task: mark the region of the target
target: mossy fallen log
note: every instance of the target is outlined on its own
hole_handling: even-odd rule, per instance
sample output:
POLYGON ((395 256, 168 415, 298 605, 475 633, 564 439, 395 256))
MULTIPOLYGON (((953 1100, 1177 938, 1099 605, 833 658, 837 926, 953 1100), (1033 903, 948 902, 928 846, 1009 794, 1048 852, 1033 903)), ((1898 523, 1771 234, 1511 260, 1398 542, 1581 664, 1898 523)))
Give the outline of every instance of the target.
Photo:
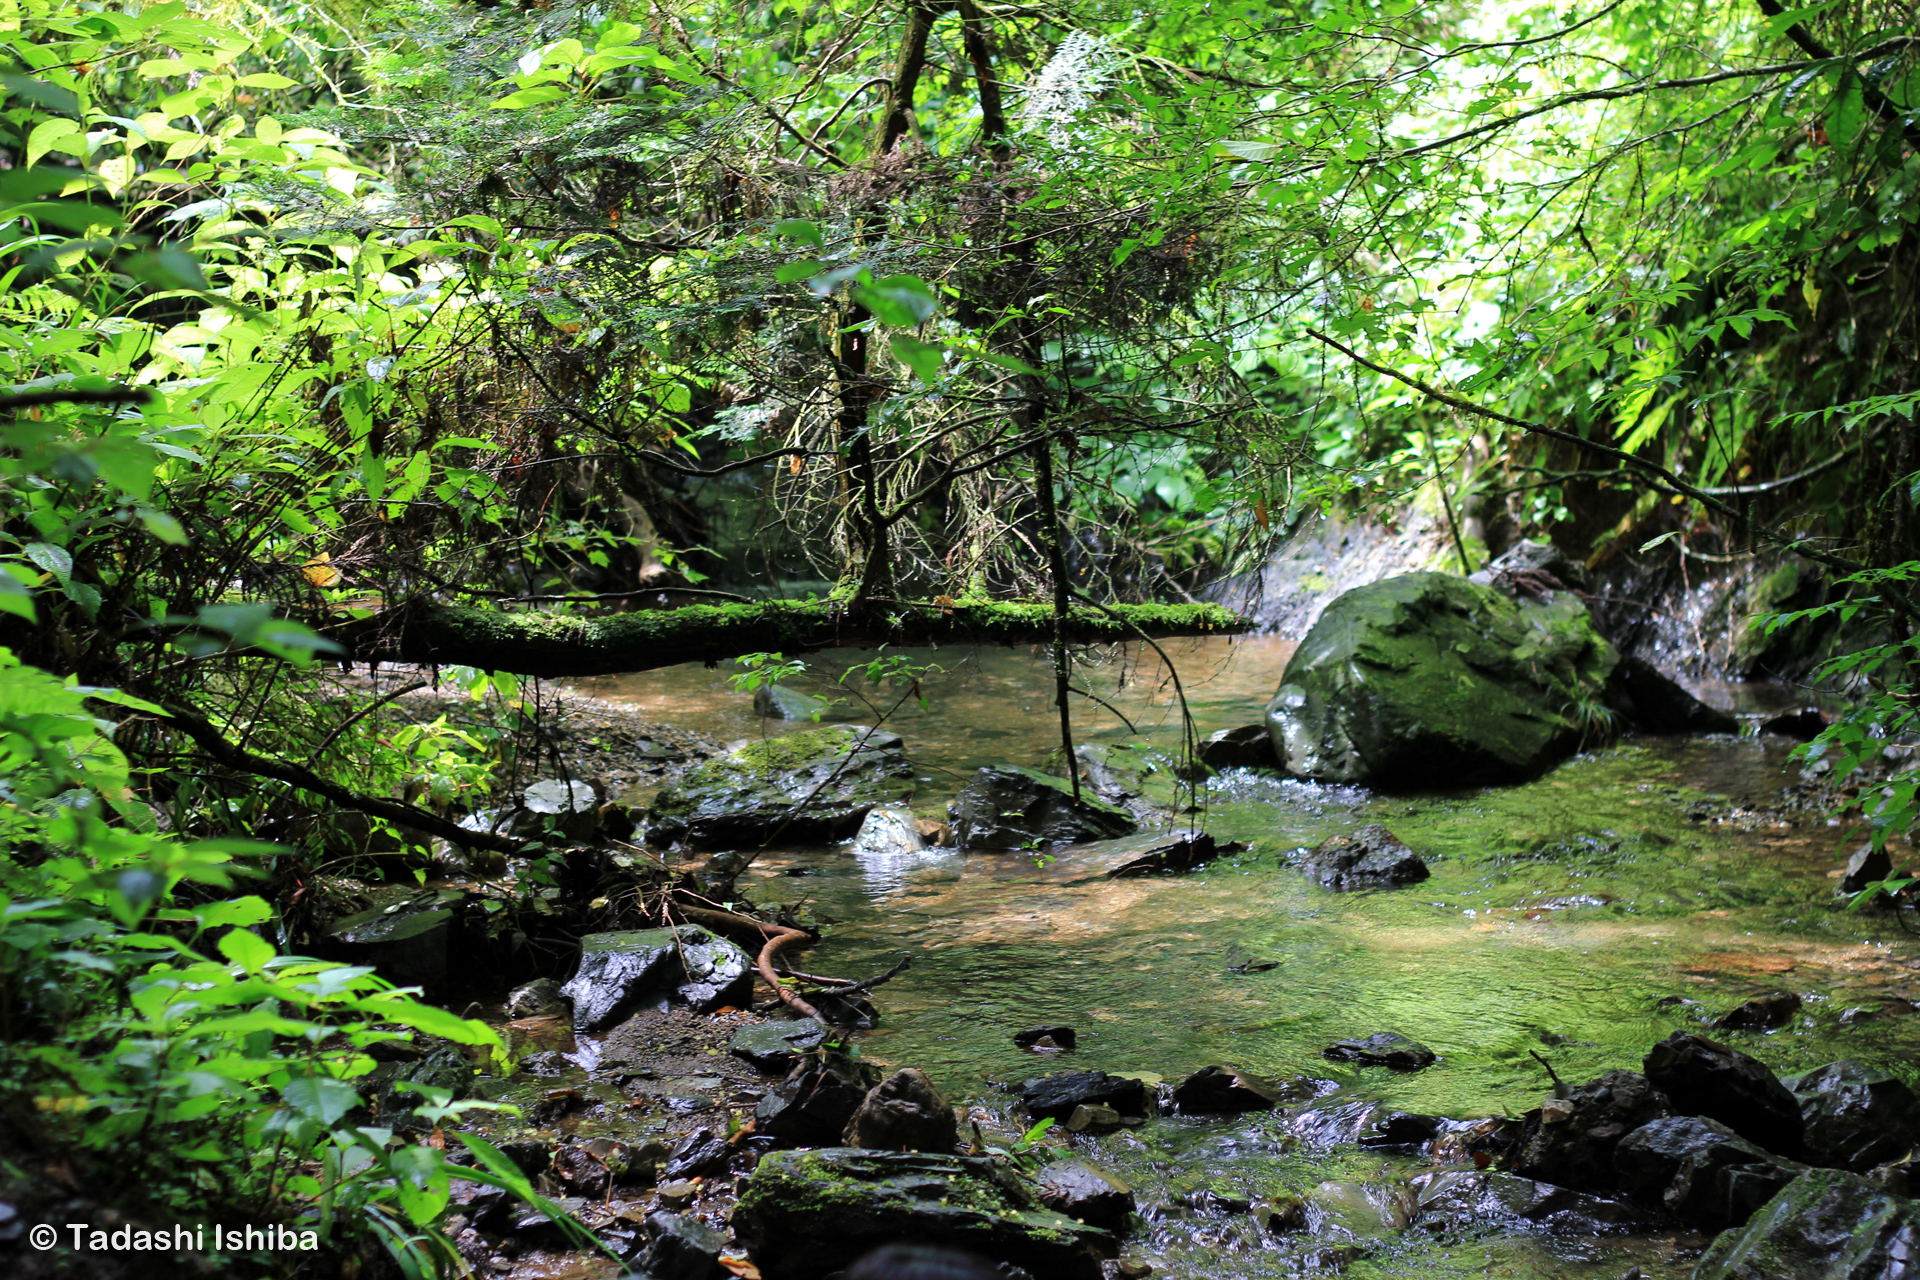
MULTIPOLYGON (((836 602, 771 602, 694 606, 595 616, 448 606, 415 606, 387 611, 328 632, 352 661, 465 666, 537 677, 576 677, 633 672, 696 661, 715 662, 763 652, 794 654, 839 647, 1014 645, 1053 641, 1053 607, 1043 603, 963 601, 952 603, 872 602, 856 617, 836 602)), ((1070 643, 1089 644, 1246 632, 1252 624, 1230 611, 1214 605, 1137 604, 1071 608, 1065 634, 1070 643)))

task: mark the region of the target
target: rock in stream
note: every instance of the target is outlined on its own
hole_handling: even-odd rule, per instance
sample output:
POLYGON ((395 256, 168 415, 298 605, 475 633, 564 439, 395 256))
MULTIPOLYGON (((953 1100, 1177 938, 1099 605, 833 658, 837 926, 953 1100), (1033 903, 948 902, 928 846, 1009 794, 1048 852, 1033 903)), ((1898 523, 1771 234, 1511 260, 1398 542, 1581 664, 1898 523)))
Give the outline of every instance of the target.
POLYGON ((756 847, 775 837, 794 844, 825 843, 851 837, 874 805, 911 800, 916 777, 897 734, 867 731, 858 726, 834 726, 753 742, 700 765, 658 795, 643 819, 648 841, 663 845, 685 843, 699 848, 756 847))

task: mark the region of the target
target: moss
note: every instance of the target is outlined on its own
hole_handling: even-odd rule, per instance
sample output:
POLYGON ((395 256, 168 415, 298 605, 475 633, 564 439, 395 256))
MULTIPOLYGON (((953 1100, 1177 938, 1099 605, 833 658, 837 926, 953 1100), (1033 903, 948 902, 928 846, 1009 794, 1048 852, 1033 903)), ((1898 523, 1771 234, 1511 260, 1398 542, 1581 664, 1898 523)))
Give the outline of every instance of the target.
MULTIPOLYGON (((644 670, 691 661, 715 662, 757 652, 800 653, 824 648, 893 645, 1023 644, 1053 639, 1053 609, 1046 603, 962 600, 948 606, 927 602, 888 602, 857 618, 833 601, 786 601, 692 606, 588 617, 552 612, 520 612, 440 606, 397 609, 330 632, 356 660, 465 665, 532 676, 580 676, 644 670)), ((1114 605, 1107 610, 1077 605, 1068 614, 1066 636, 1074 643, 1111 643, 1135 638, 1238 633, 1250 629, 1246 620, 1216 605, 1114 605)))
POLYGON ((849 727, 834 727, 798 733, 751 743, 731 753, 729 758, 737 766, 760 776, 800 769, 819 760, 842 755, 853 748, 861 735, 849 727))

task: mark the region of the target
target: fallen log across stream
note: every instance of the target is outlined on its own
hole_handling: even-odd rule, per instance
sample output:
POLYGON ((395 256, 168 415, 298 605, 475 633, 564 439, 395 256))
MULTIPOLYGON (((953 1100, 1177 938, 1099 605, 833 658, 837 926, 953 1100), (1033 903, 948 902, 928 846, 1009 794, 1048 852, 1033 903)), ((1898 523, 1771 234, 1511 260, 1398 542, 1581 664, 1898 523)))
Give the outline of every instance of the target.
MULTIPOLYGON (((836 601, 770 601, 748 604, 697 605, 596 616, 422 604, 397 607, 323 631, 350 662, 458 665, 525 676, 555 678, 628 673, 690 662, 716 662, 754 653, 775 652, 789 655, 837 647, 1011 645, 1052 642, 1055 632, 1052 604, 1029 602, 872 600, 857 617, 836 601)), ((1109 644, 1138 639, 1245 633, 1253 623, 1220 606, 1201 604, 1137 604, 1071 608, 1064 629, 1068 644, 1109 644)))

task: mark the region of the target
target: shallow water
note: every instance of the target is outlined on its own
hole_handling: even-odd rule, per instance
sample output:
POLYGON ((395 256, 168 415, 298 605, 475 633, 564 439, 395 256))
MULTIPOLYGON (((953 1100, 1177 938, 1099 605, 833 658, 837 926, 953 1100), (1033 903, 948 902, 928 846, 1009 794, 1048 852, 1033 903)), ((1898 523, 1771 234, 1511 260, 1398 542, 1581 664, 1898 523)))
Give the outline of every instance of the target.
MULTIPOLYGON (((1717 1033, 1785 1074, 1848 1055, 1912 1076, 1920 1019, 1895 1016, 1920 999, 1920 950, 1892 921, 1837 911, 1830 876, 1849 846, 1847 831, 1811 814, 1798 826, 1710 822, 1697 815, 1767 798, 1792 779, 1784 740, 1638 740, 1573 760, 1531 785, 1442 795, 1384 796, 1230 772, 1205 795, 1207 829, 1252 847, 1190 876, 1081 883, 1029 856, 943 853, 863 865, 843 849, 769 850, 743 887, 758 903, 801 905, 829 927, 806 967, 857 976, 884 970, 905 949, 916 964, 881 992, 884 1024, 862 1041, 869 1057, 926 1069, 948 1094, 1006 1113, 1002 1083, 1072 1066, 1176 1080, 1209 1062, 1331 1081, 1341 1089, 1316 1107, 1370 1099, 1404 1110, 1460 1117, 1523 1113, 1545 1093, 1537 1051, 1570 1083, 1638 1062, 1651 1043, 1763 992, 1795 990, 1807 1003, 1796 1024, 1771 1033, 1717 1033), (1286 864, 1288 852, 1372 820, 1386 823, 1430 862, 1433 878, 1410 888, 1342 896, 1313 887, 1286 864), (1319 1053, 1333 1039, 1394 1029, 1431 1046, 1443 1061, 1411 1076, 1329 1063, 1319 1053), (1051 1061, 1015 1049, 1011 1032, 1043 1022, 1075 1025, 1080 1047, 1051 1061)), ((1355 1238, 1372 1242, 1348 1275, 1602 1277, 1638 1264, 1649 1277, 1684 1276, 1692 1264, 1672 1239, 1436 1238, 1388 1229, 1365 1196, 1390 1202, 1423 1167, 1408 1159, 1297 1141, 1282 1117, 1165 1121, 1084 1144, 1133 1182, 1145 1207, 1206 1185, 1244 1199, 1299 1193, 1343 1209, 1291 1244, 1263 1239, 1248 1217, 1162 1212, 1140 1249, 1164 1274, 1255 1278, 1326 1270, 1307 1250, 1355 1238)), ((1037 653, 911 653, 949 668, 922 681, 928 706, 908 702, 890 721, 923 771, 918 812, 932 817, 977 765, 1003 760, 1036 765, 1055 744, 1050 671, 1037 653)), ((1257 720, 1292 648, 1282 641, 1221 639, 1170 643, 1200 734, 1257 720)), ((758 721, 722 671, 688 667, 584 684, 586 691, 730 740, 805 727, 758 721)), ((1079 740, 1179 743, 1178 704, 1154 654, 1122 651, 1080 680, 1135 725, 1087 702, 1074 708, 1079 740)), ((839 672, 831 655, 809 659, 813 672, 839 672)))

